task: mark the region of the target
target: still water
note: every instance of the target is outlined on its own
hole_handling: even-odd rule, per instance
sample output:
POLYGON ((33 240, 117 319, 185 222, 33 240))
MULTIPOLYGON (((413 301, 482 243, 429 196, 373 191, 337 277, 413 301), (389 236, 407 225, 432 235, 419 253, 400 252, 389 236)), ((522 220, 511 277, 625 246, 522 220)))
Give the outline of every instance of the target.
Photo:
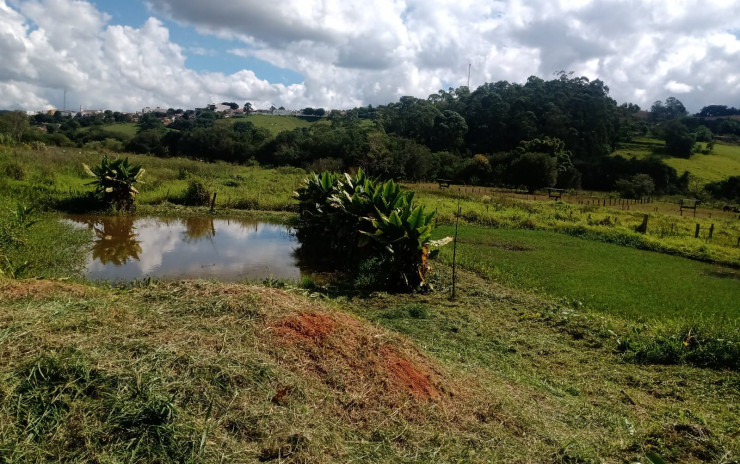
POLYGON ((242 219, 218 219, 199 217, 173 219, 169 218, 141 218, 94 216, 68 216, 68 220, 79 226, 93 230, 93 239, 85 270, 85 277, 94 280, 127 281, 149 276, 164 279, 190 279, 198 278, 231 281, 269 278, 299 280, 301 275, 294 253, 299 244, 288 226, 242 219))

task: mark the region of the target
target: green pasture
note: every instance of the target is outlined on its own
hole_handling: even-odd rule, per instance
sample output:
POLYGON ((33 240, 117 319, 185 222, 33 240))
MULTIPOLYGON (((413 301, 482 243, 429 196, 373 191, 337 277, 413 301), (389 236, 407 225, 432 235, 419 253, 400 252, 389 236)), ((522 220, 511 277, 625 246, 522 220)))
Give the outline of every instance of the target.
MULTIPOLYGON (((548 231, 499 229, 463 225, 459 231, 457 259, 462 266, 481 272, 485 276, 515 287, 537 291, 603 312, 626 318, 633 321, 708 321, 737 322, 740 315, 740 274, 739 270, 662 254, 568 236, 548 231)), ((454 227, 448 225, 436 228, 435 235, 441 237, 454 235, 454 227)), ((446 262, 452 262, 452 248, 448 245, 441 250, 441 259, 446 262)))
MULTIPOLYGON (((611 155, 620 155, 626 158, 636 158, 640 159, 652 156, 658 156, 668 165, 674 168, 679 175, 686 171, 697 177, 701 183, 707 183, 722 180, 728 177, 740 175, 740 145, 733 144, 715 143, 713 151, 710 155, 693 154, 689 159, 670 157, 663 153, 664 144, 662 140, 646 137, 636 137, 632 141, 624 143, 611 155)), ((701 144, 703 148, 707 144, 701 144)))
POLYGON ((682 256, 702 261, 715 262, 740 268, 740 248, 736 247, 740 235, 740 223, 737 219, 737 215, 716 210, 708 210, 695 218, 688 213, 679 217, 677 206, 660 203, 644 204, 631 204, 629 209, 620 205, 602 206, 594 204, 596 199, 588 199, 593 204, 580 204, 556 202, 541 195, 537 200, 512 199, 509 194, 489 190, 477 189, 475 193, 458 191, 454 188, 441 190, 430 184, 411 184, 407 186, 416 192, 415 200, 426 206, 429 211, 436 211, 438 224, 451 224, 454 220, 454 213, 459 201, 462 221, 467 224, 507 229, 546 230, 568 235, 635 248, 682 256), (645 214, 649 215, 647 234, 636 233, 635 229, 641 224, 645 214), (699 237, 695 239, 696 223, 701 227, 699 237), (711 240, 708 233, 713 224, 714 228, 711 240))
POLYGON ((247 121, 253 123, 256 127, 268 129, 273 137, 279 133, 285 131, 291 131, 298 128, 307 128, 314 124, 327 124, 327 120, 318 118, 314 121, 293 116, 251 114, 246 116, 234 117, 216 121, 220 124, 232 125, 239 121, 247 121))
POLYGON ((668 165, 675 168, 679 174, 688 171, 699 178, 702 182, 712 182, 726 179, 727 177, 740 175, 740 145, 716 143, 712 154, 708 155, 700 154, 693 154, 690 159, 674 158, 668 158, 664 160, 668 165))
POLYGON ((133 137, 137 132, 138 127, 136 123, 130 122, 132 123, 116 123, 107 125, 99 126, 91 126, 80 128, 79 131, 84 132, 90 131, 94 127, 99 127, 106 132, 121 134, 129 137, 133 137))

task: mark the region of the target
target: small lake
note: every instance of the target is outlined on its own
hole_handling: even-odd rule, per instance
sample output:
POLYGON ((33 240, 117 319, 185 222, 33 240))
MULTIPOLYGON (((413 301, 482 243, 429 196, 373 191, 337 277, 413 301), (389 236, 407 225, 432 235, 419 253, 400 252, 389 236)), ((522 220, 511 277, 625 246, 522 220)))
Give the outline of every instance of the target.
POLYGON ((85 277, 92 280, 127 281, 148 277, 154 277, 168 280, 201 278, 228 281, 273 278, 299 281, 301 274, 294 251, 300 245, 288 226, 245 219, 220 219, 201 217, 175 218, 140 218, 111 216, 73 215, 66 218, 77 226, 89 228, 93 233, 93 240, 86 264, 85 277))

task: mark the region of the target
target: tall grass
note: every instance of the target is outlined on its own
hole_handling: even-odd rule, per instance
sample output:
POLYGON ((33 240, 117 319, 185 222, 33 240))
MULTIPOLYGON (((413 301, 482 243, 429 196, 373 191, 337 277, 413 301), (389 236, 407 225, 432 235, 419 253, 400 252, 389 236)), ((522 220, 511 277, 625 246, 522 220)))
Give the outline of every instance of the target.
MULTIPOLYGON (((305 175, 303 170, 292 168, 264 169, 254 166, 243 166, 224 163, 207 163, 186 159, 168 159, 142 155, 126 155, 132 163, 142 165, 147 171, 136 200, 138 205, 156 205, 181 198, 187 188, 190 177, 198 177, 210 191, 217 193, 217 204, 219 208, 253 209, 275 211, 290 211, 295 209, 295 204, 291 197, 292 193, 300 184, 305 175)), ((94 151, 51 148, 44 151, 35 151, 29 148, 0 146, 0 171, 11 170, 23 173, 15 176, 0 176, 0 194, 45 209, 68 209, 85 197, 93 188, 87 185, 90 181, 82 167, 83 163, 90 165, 99 163, 103 155, 94 151)))

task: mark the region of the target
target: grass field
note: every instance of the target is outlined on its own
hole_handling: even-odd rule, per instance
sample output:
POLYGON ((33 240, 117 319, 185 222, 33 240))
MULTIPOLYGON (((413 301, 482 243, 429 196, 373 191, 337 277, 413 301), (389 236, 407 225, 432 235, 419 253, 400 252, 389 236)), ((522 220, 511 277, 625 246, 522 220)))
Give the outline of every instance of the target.
POLYGON ((700 154, 694 154, 688 159, 670 157, 660 153, 664 146, 664 141, 647 137, 637 137, 630 142, 626 143, 619 149, 615 151, 612 155, 620 155, 626 158, 636 158, 640 159, 651 156, 658 156, 668 165, 676 169, 679 175, 686 171, 694 175, 703 183, 718 181, 728 177, 740 175, 740 145, 732 144, 716 143, 712 154, 708 155, 700 154))
POLYGON ((642 461, 648 452, 657 452, 670 463, 731 462, 740 452, 736 428, 739 374, 680 366, 656 366, 627 363, 615 351, 624 327, 610 319, 600 320, 461 271, 458 298, 450 302, 443 288, 450 276, 447 268, 439 267, 434 277, 440 291, 429 295, 378 295, 361 299, 324 299, 323 294, 207 282, 152 283, 140 288, 114 290, 57 281, 0 281, 0 456, 6 462, 170 462, 407 462, 618 463, 642 461))
MULTIPOLYGON (((100 126, 104 131, 114 133, 121 134, 130 137, 136 136, 137 128, 137 124, 132 122, 130 123, 118 123, 107 125, 100 126)), ((78 129, 82 132, 85 132, 90 130, 93 126, 89 126, 78 129)))
MULTIPOLYGON (((207 163, 186 159, 164 159, 151 156, 130 154, 126 155, 132 163, 144 165, 146 171, 137 201, 141 206, 158 205, 168 201, 174 203, 178 202, 186 188, 190 179, 195 178, 201 180, 211 192, 217 192, 217 204, 221 209, 227 206, 238 209, 289 210, 295 209, 291 194, 300 184, 305 176, 304 170, 287 167, 269 170, 253 166, 242 166, 223 163, 207 163)), ((0 173, 11 168, 14 175, 0 178, 0 190, 10 197, 47 207, 72 196, 91 191, 92 187, 86 185, 90 180, 83 171, 82 163, 93 165, 100 162, 102 155, 95 151, 50 148, 40 151, 0 147, 0 173)))
MULTIPOLYGON (((565 197, 567 203, 490 190, 439 190, 435 184, 413 184, 417 200, 438 212, 437 238, 450 235, 459 196, 462 207, 455 300, 451 299, 450 244, 443 249, 430 278, 436 290, 428 293, 359 295, 343 283, 318 286, 307 280, 300 288, 269 280, 262 286, 208 282, 136 282, 115 288, 80 281, 78 272, 88 233, 64 225, 55 211, 34 213, 35 224, 9 249, 0 233, 0 254, 9 250, 12 261, 28 260, 25 276, 45 279, 18 280, 0 276, 0 462, 276 462, 605 463, 646 462, 650 452, 676 463, 736 462, 740 457, 737 417, 740 412, 740 347, 737 306, 740 253, 732 239, 740 233, 737 217, 714 210, 702 211, 698 219, 678 217, 673 204, 604 204, 594 196, 565 197), (647 235, 633 232, 645 212, 651 214, 647 235), (692 237, 696 222, 703 228, 700 240, 692 237), (714 222, 716 235, 710 240, 705 229, 714 222), (700 260, 736 265, 730 269, 700 260)), ((244 214, 255 209, 289 219, 295 206, 290 196, 306 174, 302 171, 131 155, 130 160, 147 168, 136 214, 244 214), (190 179, 199 179, 218 194, 216 212, 176 204, 190 179)), ((52 209, 89 188, 80 163, 96 164, 102 155, 89 151, 0 147, 0 232, 4 233, 16 201, 52 209)))
POLYGON ((682 256, 704 261, 723 263, 735 267, 740 267, 740 248, 736 247, 740 235, 740 223, 736 214, 726 213, 716 209, 700 211, 695 219, 689 212, 680 217, 677 205, 659 202, 644 204, 618 204, 615 198, 612 205, 603 206, 604 198, 585 196, 566 196, 563 203, 548 200, 546 195, 536 196, 489 189, 463 187, 440 190, 436 184, 411 184, 406 185, 417 193, 415 199, 438 213, 438 222, 442 224, 452 224, 459 199, 462 216, 465 223, 503 229, 534 229, 547 230, 609 243, 682 256), (634 231, 647 213, 649 218, 647 233, 643 235, 634 231), (700 238, 695 238, 696 224, 700 226, 700 238), (714 223, 713 238, 707 237, 714 223))
POLYGON ((217 121, 218 124, 223 124, 232 125, 239 121, 247 121, 253 123, 256 127, 265 128, 269 130, 272 136, 284 131, 290 131, 299 128, 309 127, 314 124, 328 124, 327 120, 318 118, 314 121, 300 118, 293 116, 276 116, 253 114, 241 117, 234 117, 217 121))
MULTIPOLYGON (((737 323, 740 319, 740 271, 672 256, 581 239, 548 231, 499 229, 471 226, 463 226, 459 232, 459 243, 457 258, 464 267, 479 271, 485 276, 515 287, 542 292, 551 296, 577 302, 590 308, 638 322, 668 321, 695 324, 710 320, 737 323)), ((454 226, 443 226, 436 229, 437 238, 454 235, 454 226)), ((449 246, 442 250, 441 258, 448 263, 452 261, 452 251, 449 246)))

